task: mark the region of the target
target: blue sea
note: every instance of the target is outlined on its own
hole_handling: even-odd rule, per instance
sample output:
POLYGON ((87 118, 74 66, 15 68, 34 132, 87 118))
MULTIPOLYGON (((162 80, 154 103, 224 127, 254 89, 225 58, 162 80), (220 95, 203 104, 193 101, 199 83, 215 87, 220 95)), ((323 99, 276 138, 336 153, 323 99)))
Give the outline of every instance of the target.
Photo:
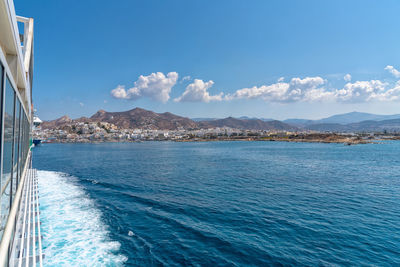
POLYGON ((163 142, 85 144, 44 144, 33 149, 34 167, 38 169, 43 241, 46 266, 289 266, 334 266, 339 265, 400 266, 400 142, 347 146, 340 144, 267 142, 238 142, 201 142, 185 143, 163 142))

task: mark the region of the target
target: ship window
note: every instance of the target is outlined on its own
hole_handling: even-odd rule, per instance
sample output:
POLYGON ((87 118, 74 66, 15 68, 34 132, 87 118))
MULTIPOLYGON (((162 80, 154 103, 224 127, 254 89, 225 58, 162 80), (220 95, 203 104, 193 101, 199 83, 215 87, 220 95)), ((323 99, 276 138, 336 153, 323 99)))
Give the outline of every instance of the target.
POLYGON ((21 115, 21 125, 20 142, 19 160, 20 163, 19 168, 19 172, 22 173, 23 171, 23 167, 25 163, 24 155, 25 143, 24 145, 25 127, 25 115, 23 112, 21 115))
MULTIPOLYGON (((24 127, 23 138, 22 142, 23 141, 22 145, 23 149, 22 160, 23 160, 22 164, 23 163, 21 167, 23 167, 26 161, 27 153, 28 152, 27 147, 28 145, 26 139, 27 141, 28 133, 28 124, 26 115, 24 112, 23 117, 23 123, 24 127)), ((24 169, 20 170, 23 171, 23 170, 24 169)))
MULTIPOLYGON (((0 91, 2 96, 3 94, 3 84, 4 84, 3 80, 4 76, 3 67, 0 63, 0 91)), ((3 216, 0 209, 0 227, 3 225, 3 221, 6 219, 3 216)), ((3 234, 3 230, 1 227, 0 229, 0 238, 1 238, 3 234)), ((0 131, 1 141, 3 138, 0 131)), ((0 186, 1 184, 1 174, 0 176, 0 186)), ((0 205, 1 203, 1 194, 0 196, 0 205)), ((1 209, 1 205, 0 207, 1 209)))
POLYGON ((12 145, 13 141, 14 111, 14 101, 15 93, 13 88, 9 80, 7 78, 6 85, 4 94, 5 99, 3 101, 4 107, 3 122, 4 126, 3 137, 3 167, 1 179, 1 204, 0 208, 1 220, 1 226, 0 224, 1 233, 4 229, 5 225, 9 211, 10 205, 10 182, 12 178, 12 153, 13 149, 12 145))
POLYGON ((21 173, 22 174, 28 151, 29 142, 29 133, 28 135, 29 127, 29 123, 27 119, 25 112, 24 114, 22 107, 21 110, 21 115, 20 113, 21 118, 21 122, 20 139, 20 143, 19 160, 20 164, 19 165, 19 173, 21 173))
POLYGON ((24 164, 22 159, 23 141, 24 123, 23 118, 23 114, 21 114, 21 127, 19 135, 19 148, 20 146, 18 153, 19 167, 19 171, 22 175, 22 165, 24 164))
POLYGON ((13 165, 13 169, 14 173, 13 176, 12 189, 13 193, 12 196, 14 196, 18 185, 19 173, 19 167, 18 169, 19 163, 19 156, 18 158, 19 152, 18 154, 19 147, 20 117, 20 112, 21 106, 20 102, 18 98, 16 98, 15 120, 14 135, 14 142, 13 165))

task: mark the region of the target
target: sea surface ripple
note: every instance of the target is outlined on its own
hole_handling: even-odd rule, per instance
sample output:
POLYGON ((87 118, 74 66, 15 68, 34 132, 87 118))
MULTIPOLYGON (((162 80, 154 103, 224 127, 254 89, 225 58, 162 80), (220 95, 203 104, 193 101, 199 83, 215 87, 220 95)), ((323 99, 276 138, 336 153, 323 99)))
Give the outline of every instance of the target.
MULTIPOLYGON (((203 142, 195 143, 145 142, 139 143, 72 144, 44 144, 34 149, 34 167, 39 169, 41 207, 44 220, 43 227, 46 258, 54 256, 55 260, 47 259, 47 266, 69 265, 65 261, 74 262, 73 254, 100 259, 90 265, 165 266, 251 266, 282 265, 368 265, 387 266, 400 265, 400 142, 387 142, 380 144, 357 145, 268 142, 203 142), (79 216, 71 217, 72 211, 77 209, 79 216), (54 213, 59 217, 55 226, 54 213)), ((84 260, 74 266, 84 265, 84 260)))

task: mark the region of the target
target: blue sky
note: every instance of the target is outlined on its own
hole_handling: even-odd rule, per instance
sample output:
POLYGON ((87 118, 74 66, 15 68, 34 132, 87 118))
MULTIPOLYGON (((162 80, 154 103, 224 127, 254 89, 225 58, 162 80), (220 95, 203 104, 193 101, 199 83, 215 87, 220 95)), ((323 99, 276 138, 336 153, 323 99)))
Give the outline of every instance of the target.
POLYGON ((35 57, 34 102, 37 113, 43 120, 53 119, 66 114, 72 117, 89 116, 101 109, 109 111, 122 111, 137 107, 163 112, 167 111, 189 117, 205 117, 250 116, 281 119, 290 118, 319 118, 354 110, 383 114, 400 113, 400 71, 400 41, 398 13, 400 2, 395 0, 379 1, 358 0, 348 1, 263 1, 152 0, 140 1, 78 1, 44 0, 40 1, 14 0, 17 15, 35 18, 35 57))

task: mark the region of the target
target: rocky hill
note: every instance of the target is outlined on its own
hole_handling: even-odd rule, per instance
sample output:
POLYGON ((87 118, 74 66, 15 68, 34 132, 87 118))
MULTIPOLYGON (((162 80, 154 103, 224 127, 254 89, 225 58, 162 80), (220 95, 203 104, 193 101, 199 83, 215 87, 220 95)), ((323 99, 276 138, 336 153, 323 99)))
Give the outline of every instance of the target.
POLYGON ((41 125, 42 128, 45 129, 52 129, 63 126, 67 124, 72 122, 73 120, 68 116, 66 115, 64 116, 54 120, 48 121, 44 121, 41 125))
POLYGON ((131 110, 123 112, 107 112, 103 110, 100 110, 92 116, 90 117, 90 121, 95 122, 106 122, 111 123, 121 128, 126 128, 124 129, 133 128, 150 129, 175 130, 181 128, 188 129, 193 128, 197 128, 197 124, 193 121, 188 118, 178 116, 168 112, 164 113, 157 113, 140 108, 136 108, 131 110))

